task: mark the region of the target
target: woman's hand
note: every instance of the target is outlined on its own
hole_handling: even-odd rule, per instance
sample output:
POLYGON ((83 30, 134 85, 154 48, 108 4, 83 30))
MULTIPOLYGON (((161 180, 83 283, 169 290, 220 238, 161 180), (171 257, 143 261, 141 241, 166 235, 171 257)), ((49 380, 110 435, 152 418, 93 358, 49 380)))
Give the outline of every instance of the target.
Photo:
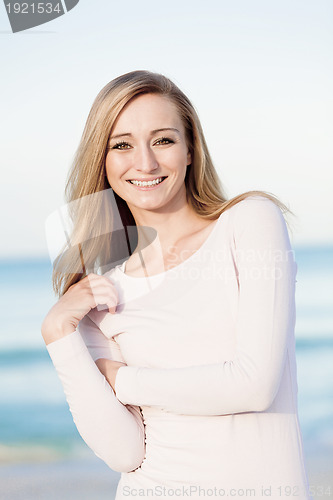
POLYGON ((114 392, 115 392, 115 384, 116 376, 118 371, 121 366, 128 366, 124 363, 107 359, 104 358, 100 358, 95 362, 100 371, 105 377, 108 382, 111 386, 114 392))
POLYGON ((108 278, 92 273, 70 287, 67 291, 49 311, 42 324, 41 331, 46 345, 67 335, 75 331, 80 320, 92 309, 100 305, 106 305, 110 313, 115 313, 118 300, 116 288, 108 278))

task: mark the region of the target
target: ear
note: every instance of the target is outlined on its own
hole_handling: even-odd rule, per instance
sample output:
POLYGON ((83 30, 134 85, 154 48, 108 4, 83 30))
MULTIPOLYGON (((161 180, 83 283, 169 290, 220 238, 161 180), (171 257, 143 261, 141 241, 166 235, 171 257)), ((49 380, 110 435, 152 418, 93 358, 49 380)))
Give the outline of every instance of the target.
POLYGON ((192 156, 189 149, 188 148, 187 159, 187 166, 189 166, 192 162, 192 156))

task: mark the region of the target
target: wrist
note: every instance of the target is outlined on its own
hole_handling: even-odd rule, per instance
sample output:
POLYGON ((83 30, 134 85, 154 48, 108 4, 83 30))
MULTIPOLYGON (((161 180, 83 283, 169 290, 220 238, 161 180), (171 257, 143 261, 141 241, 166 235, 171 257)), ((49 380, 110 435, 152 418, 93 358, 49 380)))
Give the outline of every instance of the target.
POLYGON ((44 340, 46 345, 50 344, 50 343, 60 339, 76 331, 75 326, 71 324, 63 325, 57 325, 55 321, 51 321, 50 319, 46 318, 43 323, 41 329, 42 336, 44 340))
POLYGON ((124 363, 115 361, 103 358, 101 358, 95 361, 95 362, 99 370, 105 377, 107 381, 112 388, 115 393, 115 387, 116 377, 119 369, 123 366, 128 366, 124 363))

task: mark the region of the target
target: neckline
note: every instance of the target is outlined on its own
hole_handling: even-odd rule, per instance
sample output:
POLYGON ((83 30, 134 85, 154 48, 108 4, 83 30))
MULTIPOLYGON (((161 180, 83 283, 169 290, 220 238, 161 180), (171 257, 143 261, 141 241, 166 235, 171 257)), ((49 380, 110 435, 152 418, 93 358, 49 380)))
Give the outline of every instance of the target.
POLYGON ((149 276, 142 276, 138 277, 129 275, 125 273, 125 269, 126 263, 128 259, 126 259, 121 265, 117 266, 121 273, 126 279, 139 281, 142 280, 152 280, 156 278, 162 279, 160 278, 167 275, 172 271, 176 272, 182 267, 197 256, 197 255, 203 251, 213 237, 216 232, 216 229, 219 223, 222 218, 223 213, 228 212, 224 210, 214 222, 213 227, 201 246, 189 257, 180 263, 175 266, 171 268, 156 274, 149 276))

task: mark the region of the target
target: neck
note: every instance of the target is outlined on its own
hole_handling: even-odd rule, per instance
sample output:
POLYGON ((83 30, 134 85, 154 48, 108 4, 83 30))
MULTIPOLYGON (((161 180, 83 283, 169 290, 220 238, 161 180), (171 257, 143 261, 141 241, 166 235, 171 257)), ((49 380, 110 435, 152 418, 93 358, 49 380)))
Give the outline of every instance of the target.
POLYGON ((191 227, 199 229, 208 223, 202 220, 187 203, 177 211, 160 213, 147 211, 133 214, 137 226, 138 234, 138 243, 136 251, 147 249, 152 255, 158 253, 166 254, 170 248, 176 245, 189 231, 191 227))

